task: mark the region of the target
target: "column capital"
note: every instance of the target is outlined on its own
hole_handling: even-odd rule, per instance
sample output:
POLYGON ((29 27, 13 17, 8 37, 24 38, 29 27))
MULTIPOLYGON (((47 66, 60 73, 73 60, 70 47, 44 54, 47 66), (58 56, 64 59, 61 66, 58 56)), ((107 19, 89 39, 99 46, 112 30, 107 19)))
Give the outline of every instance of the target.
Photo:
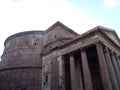
POLYGON ((110 53, 110 49, 107 47, 105 47, 104 50, 106 53, 110 53))
POLYGON ((94 44, 99 45, 97 44, 103 45, 103 42, 99 41, 98 41, 94 44))
POLYGON ((120 55, 117 55, 116 53, 116 57, 119 58, 120 56, 120 55))
POLYGON ((61 55, 57 57, 59 61, 60 60, 63 60, 65 58, 63 57, 65 56, 61 55))
POLYGON ((68 55, 73 56, 74 54, 74 52, 72 52, 68 55))
POLYGON ((81 48, 80 47, 80 51, 86 51, 87 48, 85 47, 81 48))
POLYGON ((110 51, 110 54, 114 56, 116 55, 114 51, 110 51))

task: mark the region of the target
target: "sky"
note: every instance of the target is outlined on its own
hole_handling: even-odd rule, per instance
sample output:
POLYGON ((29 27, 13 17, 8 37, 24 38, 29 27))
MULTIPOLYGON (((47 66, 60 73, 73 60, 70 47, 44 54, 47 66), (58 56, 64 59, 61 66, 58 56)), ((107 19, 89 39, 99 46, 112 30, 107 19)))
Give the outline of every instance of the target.
POLYGON ((62 22, 64 24, 75 31, 80 34, 84 32, 88 31, 88 30, 100 25, 101 26, 107 27, 115 30, 120 37, 120 0, 0 0, 0 56, 3 52, 4 48, 4 42, 6 38, 13 34, 25 31, 38 30, 45 30, 58 21, 62 22))

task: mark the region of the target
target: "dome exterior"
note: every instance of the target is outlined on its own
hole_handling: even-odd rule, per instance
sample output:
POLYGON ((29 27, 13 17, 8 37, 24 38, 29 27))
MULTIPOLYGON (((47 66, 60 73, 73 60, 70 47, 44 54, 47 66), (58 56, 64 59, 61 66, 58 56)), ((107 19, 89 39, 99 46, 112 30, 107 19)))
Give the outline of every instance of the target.
POLYGON ((9 90, 13 88, 16 90, 19 88, 24 88, 28 90, 32 90, 34 89, 39 90, 40 90, 41 79, 40 75, 41 77, 41 54, 43 46, 43 38, 44 32, 42 31, 27 31, 29 32, 24 32, 13 35, 7 38, 4 45, 5 45, 4 53, 3 54, 1 58, 2 59, 0 67, 0 72, 1 70, 0 76, 2 80, 2 84, 0 84, 5 90, 5 86, 7 90, 9 86, 10 87, 9 90), (31 84, 33 87, 33 89, 32 89, 31 84), (11 82, 12 80, 12 84, 11 82))
POLYGON ((2 57, 1 55, 0 70, 0 90, 48 90, 52 89, 56 90, 59 88, 58 83, 58 76, 56 78, 56 75, 58 75, 58 61, 57 60, 58 54, 57 52, 59 47, 72 40, 79 35, 71 29, 67 27, 61 23, 60 22, 56 22, 55 24, 50 27, 45 31, 30 31, 18 33, 11 36, 6 39, 4 45, 4 51, 2 57), (54 50, 55 52, 56 53, 52 54, 54 50), (54 78, 54 79, 51 78, 55 77, 54 78), (53 81, 56 80, 55 82, 53 81))

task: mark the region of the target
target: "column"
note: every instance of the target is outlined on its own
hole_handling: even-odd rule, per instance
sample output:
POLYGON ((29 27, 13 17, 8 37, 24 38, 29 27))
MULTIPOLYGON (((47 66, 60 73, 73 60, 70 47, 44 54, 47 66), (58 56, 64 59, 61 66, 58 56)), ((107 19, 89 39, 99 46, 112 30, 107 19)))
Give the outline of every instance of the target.
POLYGON ((83 69, 83 74, 84 80, 85 90, 93 90, 92 80, 89 67, 88 64, 86 52, 83 48, 81 51, 82 67, 83 69))
POLYGON ((76 80, 75 67, 75 63, 74 59, 73 54, 70 54, 70 70, 71 76, 70 74, 71 78, 71 89, 74 90, 78 90, 75 88, 77 88, 76 84, 76 80))
POLYGON ((84 88, 83 87, 83 83, 82 70, 81 65, 82 67, 81 58, 80 57, 75 59, 77 59, 76 65, 75 63, 76 69, 76 76, 77 80, 76 78, 77 84, 77 90, 83 90, 84 88))
POLYGON ((65 90, 65 81, 64 83, 65 79, 65 72, 64 74, 65 70, 65 66, 63 56, 59 56, 58 58, 59 64, 59 90, 65 90))
POLYGON ((116 59, 114 53, 112 52, 111 54, 112 62, 115 73, 118 83, 120 89, 120 72, 116 62, 116 59))
POLYGON ((117 57, 117 61, 119 69, 120 72, 120 59, 118 55, 117 57))
POLYGON ((97 43, 96 46, 97 51, 98 55, 98 60, 100 68, 101 76, 103 87, 104 90, 112 90, 112 88, 109 75, 106 64, 104 55, 102 45, 101 43, 97 43))
POLYGON ((114 90, 119 90, 119 88, 115 74, 112 64, 110 55, 109 50, 108 48, 105 48, 105 54, 106 62, 108 69, 111 81, 111 82, 113 89, 114 90))

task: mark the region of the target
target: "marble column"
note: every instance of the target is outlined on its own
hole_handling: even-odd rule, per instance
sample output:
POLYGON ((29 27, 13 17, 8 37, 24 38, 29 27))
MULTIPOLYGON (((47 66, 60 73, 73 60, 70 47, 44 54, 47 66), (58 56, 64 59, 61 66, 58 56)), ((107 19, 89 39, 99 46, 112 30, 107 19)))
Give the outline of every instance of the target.
POLYGON ((81 52, 82 65, 83 73, 84 82, 85 90, 93 90, 93 85, 90 71, 88 64, 87 57, 85 49, 82 49, 81 52))
POLYGON ((98 61, 99 63, 101 76, 103 88, 105 90, 112 90, 112 85, 111 84, 109 75, 107 67, 105 60, 103 49, 102 44, 101 43, 97 43, 96 46, 97 51, 98 55, 98 61))
POLYGON ((120 89, 120 72, 116 61, 117 61, 114 53, 112 51, 111 54, 112 62, 115 73, 118 83, 120 89))
POLYGON ((79 59, 75 59, 77 60, 75 65, 76 67, 76 75, 77 81, 76 79, 77 83, 77 90, 84 90, 83 87, 83 82, 82 71, 82 67, 80 66, 82 66, 81 62, 81 58, 77 58, 79 59))
POLYGON ((59 66, 59 90, 65 90, 65 66, 64 57, 63 56, 59 56, 58 58, 59 66))
POLYGON ((120 72, 120 57, 118 55, 117 57, 117 62, 119 70, 120 72))
POLYGON ((70 54, 70 72, 71 76, 70 74, 71 78, 71 90, 78 90, 76 89, 77 87, 76 83, 76 79, 75 66, 75 61, 73 55, 74 54, 70 54))
POLYGON ((113 67, 111 60, 110 53, 109 49, 106 47, 105 50, 105 56, 106 62, 108 69, 108 70, 110 77, 113 90, 119 90, 118 82, 117 81, 113 67))

